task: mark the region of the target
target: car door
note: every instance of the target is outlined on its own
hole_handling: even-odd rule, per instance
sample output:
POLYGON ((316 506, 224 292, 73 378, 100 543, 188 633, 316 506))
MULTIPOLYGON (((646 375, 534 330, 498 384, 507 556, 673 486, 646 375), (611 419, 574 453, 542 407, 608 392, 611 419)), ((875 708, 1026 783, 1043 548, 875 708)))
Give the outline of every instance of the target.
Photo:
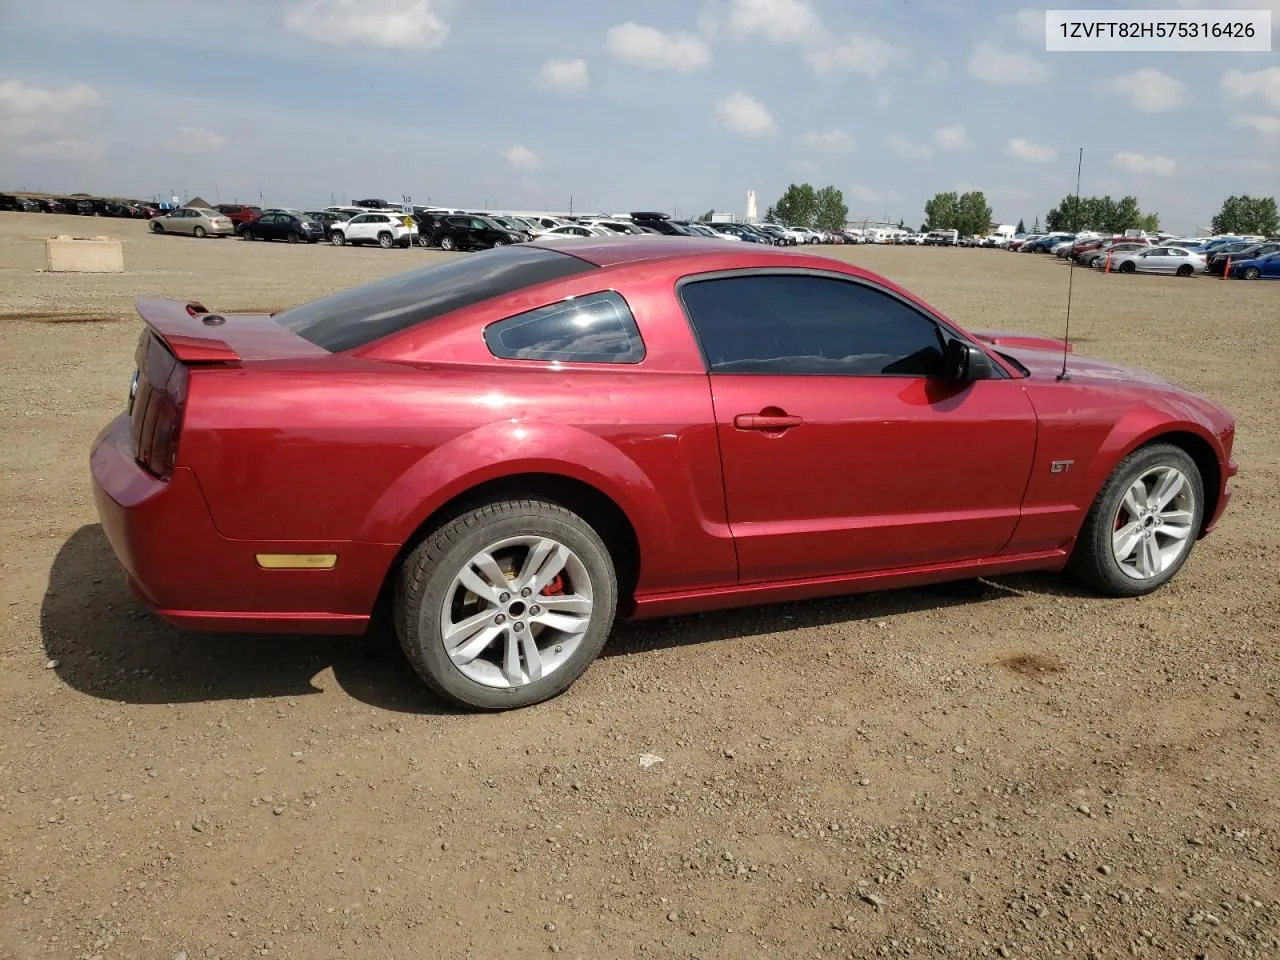
POLYGON ((371 215, 365 214, 360 214, 351 218, 345 225, 345 236, 348 241, 359 242, 371 238, 369 220, 371 215))
POLYGON ((1159 247, 1143 251, 1134 255, 1134 261, 1136 272, 1155 273, 1166 272, 1166 262, 1168 258, 1168 248, 1159 247))
POLYGON ((1280 253, 1272 253, 1262 258, 1259 267, 1261 276, 1270 279, 1280 279, 1280 253))
POLYGON ((727 508, 743 582, 782 580, 955 562, 994 555, 1008 542, 1018 522, 1036 439, 1036 415, 1020 383, 996 369, 995 378, 960 384, 942 376, 942 349, 952 332, 905 299, 877 285, 842 275, 790 270, 769 270, 689 277, 679 285, 679 294, 707 361, 722 462, 727 508))

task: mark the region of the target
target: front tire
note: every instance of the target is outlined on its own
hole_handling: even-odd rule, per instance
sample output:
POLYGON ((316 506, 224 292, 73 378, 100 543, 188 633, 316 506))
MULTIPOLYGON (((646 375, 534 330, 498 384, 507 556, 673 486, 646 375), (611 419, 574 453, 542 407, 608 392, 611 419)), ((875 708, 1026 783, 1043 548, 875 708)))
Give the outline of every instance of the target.
POLYGON ((441 238, 439 243, 441 249, 447 252, 455 251, 456 247, 456 243, 452 236, 446 235, 441 238))
POLYGON ((1135 273, 1136 267, 1132 261, 1127 261, 1119 265, 1118 272, 1129 274, 1135 273))
POLYGON ((1260 269, 1256 267, 1248 267, 1243 272, 1243 279, 1256 280, 1261 277, 1260 269))
POLYGON ((1203 481, 1194 460, 1178 446, 1157 443, 1140 448, 1121 461, 1096 497, 1085 520, 1069 562, 1069 569, 1082 581, 1105 594, 1118 597, 1140 596, 1158 589, 1175 576, 1189 556, 1202 524, 1204 501, 1203 481))
POLYGON ((152 233, 159 234, 164 233, 164 228, 162 224, 153 221, 150 225, 150 229, 152 233))
POLYGON ((301 242, 301 237, 298 233, 294 232, 290 232, 287 236, 287 241, 291 244, 296 244, 301 242))
POLYGON ((401 567, 394 597, 394 623, 402 648, 417 673, 435 693, 459 705, 478 710, 501 710, 531 705, 562 693, 583 673, 602 648, 612 627, 617 603, 617 578, 607 547, 589 523, 560 505, 538 500, 508 500, 481 506, 437 528, 408 556, 401 567))
POLYGON ((345 244, 345 235, 341 232, 336 232, 336 231, 331 234, 330 241, 333 246, 340 247, 345 244))

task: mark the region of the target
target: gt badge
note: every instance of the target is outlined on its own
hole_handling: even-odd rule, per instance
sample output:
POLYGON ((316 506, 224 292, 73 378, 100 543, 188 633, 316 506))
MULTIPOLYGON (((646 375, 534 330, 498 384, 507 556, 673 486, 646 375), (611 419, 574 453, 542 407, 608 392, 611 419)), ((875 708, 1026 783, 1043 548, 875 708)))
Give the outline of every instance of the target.
POLYGON ((1053 460, 1050 464, 1050 472, 1055 474, 1067 472, 1074 462, 1073 460, 1053 460))

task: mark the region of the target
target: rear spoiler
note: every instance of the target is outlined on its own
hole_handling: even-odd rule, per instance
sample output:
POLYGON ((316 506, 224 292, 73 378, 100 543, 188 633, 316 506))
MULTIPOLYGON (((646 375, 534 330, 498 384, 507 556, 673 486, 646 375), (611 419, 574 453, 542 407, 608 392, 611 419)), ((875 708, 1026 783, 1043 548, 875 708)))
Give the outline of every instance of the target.
POLYGON ((189 364, 239 362, 241 356, 225 342, 212 334, 225 321, 225 317, 210 313, 201 303, 159 298, 138 300, 136 305, 139 316, 164 343, 179 361, 189 364))

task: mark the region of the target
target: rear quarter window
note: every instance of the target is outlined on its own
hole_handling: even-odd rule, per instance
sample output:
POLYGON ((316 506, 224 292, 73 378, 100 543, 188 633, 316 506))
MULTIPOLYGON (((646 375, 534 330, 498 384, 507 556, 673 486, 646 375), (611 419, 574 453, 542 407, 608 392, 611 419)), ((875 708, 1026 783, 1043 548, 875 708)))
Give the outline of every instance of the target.
POLYGON ((511 245, 402 273, 298 306, 274 316, 277 323, 310 342, 334 352, 352 349, 469 306, 553 280, 599 269, 587 261, 543 247, 511 245))
POLYGON ((490 324, 484 331, 485 341, 492 355, 503 359, 626 364, 638 363, 644 359, 645 348, 633 316, 624 298, 612 290, 567 299, 490 324))

